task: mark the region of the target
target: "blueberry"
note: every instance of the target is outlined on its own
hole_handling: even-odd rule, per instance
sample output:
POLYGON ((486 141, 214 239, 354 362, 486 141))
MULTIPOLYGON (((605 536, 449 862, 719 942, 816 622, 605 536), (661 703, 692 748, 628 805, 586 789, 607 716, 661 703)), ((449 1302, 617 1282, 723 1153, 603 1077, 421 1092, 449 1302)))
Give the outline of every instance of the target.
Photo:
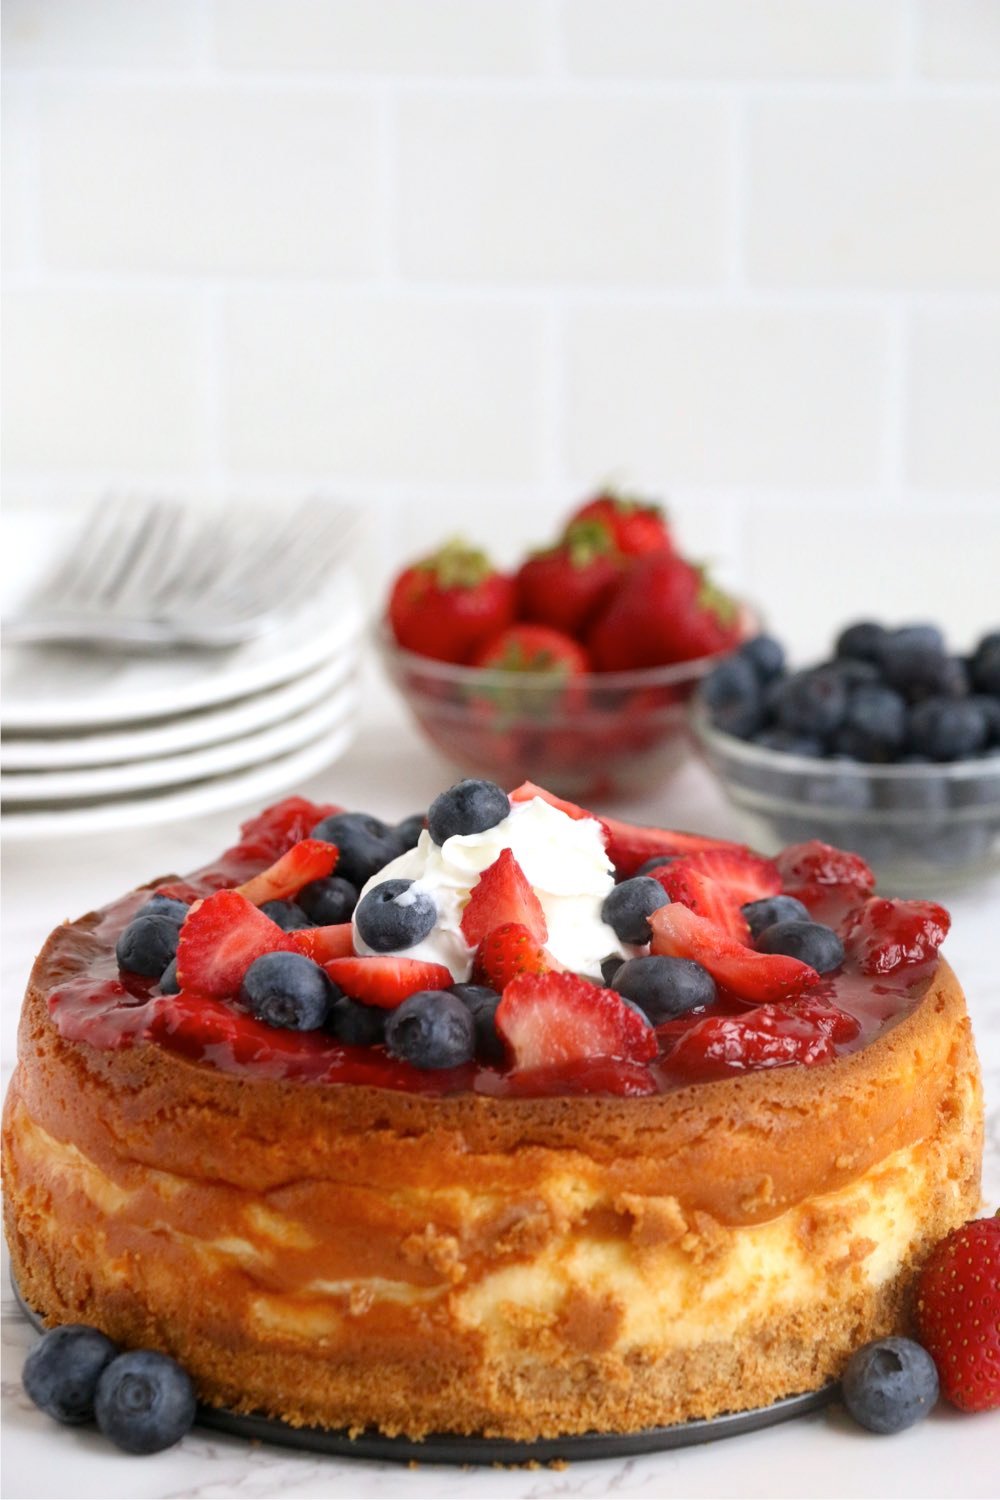
POLYGON ((610 953, 601 961, 600 968, 604 984, 613 987, 614 978, 625 961, 620 953, 610 953))
POLYGON ((876 685, 863 685, 854 688, 849 694, 843 723, 837 734, 836 746, 859 761, 877 762, 892 759, 903 744, 907 729, 907 705, 902 696, 888 687, 876 685))
POLYGON ((127 925, 119 937, 116 946, 117 961, 122 970, 151 977, 159 977, 176 954, 180 927, 171 915, 154 910, 137 916, 127 925))
POLYGON ((781 894, 759 899, 742 906, 741 910, 749 925, 751 934, 755 938, 766 928, 776 923, 793 920, 811 920, 809 912, 803 903, 796 898, 781 894))
POLYGON ((701 687, 701 695, 708 709, 713 724, 719 731, 747 739, 761 725, 763 718, 759 678, 753 664, 742 655, 735 655, 721 661, 705 678, 701 687))
POLYGON ((770 681, 780 676, 784 670, 785 662, 785 653, 783 647, 774 637, 765 634, 761 634, 743 643, 739 650, 738 655, 749 662, 754 669, 758 679, 762 683, 770 681))
POLYGON ((447 991, 424 990, 411 995, 389 1014, 386 1024, 386 1046, 390 1055, 424 1069, 441 1069, 459 1066, 472 1060, 476 1047, 476 1022, 470 1009, 460 998, 447 991))
POLYGON ((891 632, 891 639, 904 646, 916 646, 930 651, 935 650, 941 653, 945 652, 945 639, 942 630, 934 624, 920 623, 900 626, 891 632))
POLYGON ((136 915, 143 915, 156 913, 168 916, 179 924, 183 923, 189 911, 188 905, 184 902, 158 893, 154 894, 136 915))
POLYGON ((855 687, 882 684, 882 675, 879 667, 872 661, 849 657, 835 660, 828 669, 834 671, 849 690, 855 687))
POLYGON ((259 1019, 276 1028, 304 1031, 316 1030, 324 1024, 330 1004, 338 992, 322 968, 305 955, 291 952, 270 952, 256 959, 245 972, 238 999, 259 1019))
POLYGON ((98 1329, 82 1324, 67 1324, 45 1332, 28 1354, 23 1367, 22 1379, 25 1391, 36 1406, 59 1422, 78 1426, 93 1419, 95 1393, 101 1372, 118 1354, 118 1347, 98 1329))
POLYGON ((457 783, 436 798, 428 810, 428 825, 433 842, 441 846, 449 836, 478 834, 495 826, 509 815, 510 805, 508 796, 499 786, 487 780, 467 779, 457 783))
POLYGON ((421 812, 409 816, 403 819, 390 830, 391 836, 399 848, 400 852, 404 852, 416 846, 426 823, 426 814, 421 812))
POLYGON ((177 961, 175 957, 164 971, 159 980, 159 987, 162 994, 175 994, 180 992, 180 986, 177 975, 177 961))
POLYGON ((437 920, 437 908, 430 893, 413 889, 414 881, 405 879, 395 879, 382 882, 370 889, 357 906, 354 919, 358 933, 365 944, 375 952, 384 953, 413 947, 429 934, 437 920))
POLYGON ((870 1342, 852 1354, 842 1376, 842 1392, 845 1405, 856 1421, 868 1430, 882 1434, 899 1432, 911 1426, 929 1413, 938 1399, 939 1383, 934 1361, 924 1348, 913 1340, 899 1337, 889 1337, 870 1342))
POLYGON ((753 742, 763 748, 775 751, 782 754, 796 755, 808 758, 821 758, 824 752, 823 742, 817 737, 793 732, 782 728, 774 728, 761 731, 753 736, 753 742))
POLYGON ((193 1384, 187 1372, 172 1358, 152 1350, 133 1350, 117 1356, 103 1371, 98 1382, 95 1403, 97 1425, 105 1436, 126 1452, 143 1455, 158 1452, 175 1444, 190 1430, 195 1418, 196 1400, 193 1384))
POLYGON ((808 919, 793 918, 779 921, 764 929, 756 938, 756 947, 761 953, 787 955, 807 964, 821 974, 837 969, 844 962, 844 950, 840 939, 832 928, 808 919))
POLYGON ((845 627, 838 636, 835 643, 835 654, 838 659, 849 659, 877 663, 888 633, 882 625, 869 621, 860 621, 845 627))
POLYGON ((647 944, 652 936, 648 921, 649 916, 669 903, 669 898, 658 881, 647 876, 636 876, 613 887, 604 900, 601 910, 601 919, 611 927, 621 942, 633 944, 647 944))
POLYGON ((942 698, 929 698, 913 707, 909 717, 909 741, 917 752, 926 754, 936 761, 952 761, 973 756, 985 746, 988 733, 987 718, 974 699, 954 700, 942 698))
POLYGON ((495 1026, 495 1015, 502 996, 487 986, 459 983, 450 987, 450 993, 460 999, 470 1011, 475 1022, 476 1054, 483 1062, 499 1065, 505 1061, 505 1048, 495 1026))
POLYGON ((376 1006, 365 1005, 345 995, 340 995, 330 1006, 327 1016, 326 1029, 339 1041, 349 1045, 366 1047, 384 1042, 386 1011, 376 1006))
POLYGON ((634 872, 635 876, 647 875, 652 871, 670 863, 677 856, 667 852, 656 854, 648 859, 634 872))
POLYGON ((691 959, 651 955, 632 958, 623 963, 615 975, 614 987, 619 993, 639 1006, 654 1024, 681 1016, 694 1009, 712 1003, 716 997, 715 982, 707 970, 691 959))
POLYGON ((298 893, 297 902, 312 924, 318 926, 342 924, 350 920, 358 901, 358 888, 337 874, 307 884, 298 893))
POLYGON ((291 901, 279 900, 271 900, 261 904, 259 909, 284 931, 300 930, 315 925, 300 906, 291 901))
POLYGON ((1000 745, 1000 697, 996 697, 986 694, 976 694, 971 697, 969 701, 977 705, 983 714, 987 728, 987 747, 1000 745))
POLYGON ((971 658, 970 671, 972 682, 977 691, 1000 697, 1000 631, 984 637, 971 658))
POLYGON ((956 658, 949 657, 940 646, 911 640, 902 632, 896 632, 886 640, 880 660, 885 683, 898 691, 911 703, 933 696, 960 696, 967 691, 967 681, 964 667, 956 658))
POLYGON ((376 873, 403 851, 393 839, 391 829, 379 819, 367 814, 347 812, 331 815, 321 821, 312 831, 312 836, 336 844, 339 851, 337 866, 338 875, 359 889, 376 873))
POLYGON ((794 733, 825 739, 839 727, 843 719, 847 704, 847 689, 837 673, 827 668, 818 668, 798 673, 784 682, 778 710, 779 720, 782 727, 794 733))

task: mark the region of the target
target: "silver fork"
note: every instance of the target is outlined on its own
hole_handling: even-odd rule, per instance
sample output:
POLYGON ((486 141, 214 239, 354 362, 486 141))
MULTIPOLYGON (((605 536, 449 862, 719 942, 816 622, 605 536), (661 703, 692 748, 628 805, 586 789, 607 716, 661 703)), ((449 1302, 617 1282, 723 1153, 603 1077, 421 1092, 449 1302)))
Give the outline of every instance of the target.
POLYGON ((76 537, 3 627, 5 641, 28 644, 86 644, 142 653, 181 647, 221 650, 253 639, 315 590, 346 556, 355 538, 358 516, 352 507, 320 501, 303 503, 285 515, 251 505, 199 513, 177 502, 118 498, 99 503, 86 517, 76 537))

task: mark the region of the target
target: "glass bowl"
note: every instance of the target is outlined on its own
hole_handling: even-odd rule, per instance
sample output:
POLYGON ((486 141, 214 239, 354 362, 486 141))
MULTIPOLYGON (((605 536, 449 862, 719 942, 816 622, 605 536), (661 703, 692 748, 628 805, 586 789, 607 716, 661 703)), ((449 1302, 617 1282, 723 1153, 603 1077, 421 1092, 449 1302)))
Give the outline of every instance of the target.
POLYGON ((703 703, 695 701, 691 714, 694 733, 706 760, 742 821, 746 841, 768 854, 786 845, 816 838, 861 854, 874 869, 880 883, 901 891, 928 892, 1000 870, 1000 754, 948 764, 910 765, 877 765, 796 756, 761 747, 714 729, 703 703))
POLYGON ((460 666, 417 655, 398 646, 384 624, 377 629, 377 644, 384 666, 427 739, 459 770, 488 777, 509 788, 528 778, 571 800, 638 796, 662 785, 693 751, 688 719, 688 699, 719 657, 713 656, 668 666, 620 672, 586 674, 554 683, 549 675, 460 666))

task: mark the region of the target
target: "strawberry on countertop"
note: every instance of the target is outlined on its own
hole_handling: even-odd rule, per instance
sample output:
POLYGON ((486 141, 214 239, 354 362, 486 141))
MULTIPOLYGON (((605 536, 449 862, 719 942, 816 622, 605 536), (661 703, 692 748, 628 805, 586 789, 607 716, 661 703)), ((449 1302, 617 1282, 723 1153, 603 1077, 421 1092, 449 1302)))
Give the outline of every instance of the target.
POLYGON ((501 631, 515 618, 516 590, 513 579, 494 570, 485 553, 454 540, 429 557, 408 567, 398 576, 392 588, 388 610, 389 623, 399 645, 417 654, 453 663, 469 663, 486 641, 501 631))
POLYGON ((971 1221, 953 1231, 933 1249, 919 1280, 915 1314, 918 1336, 937 1366, 942 1394, 953 1404, 966 1412, 980 1412, 1000 1408, 1000 1216, 971 1221))

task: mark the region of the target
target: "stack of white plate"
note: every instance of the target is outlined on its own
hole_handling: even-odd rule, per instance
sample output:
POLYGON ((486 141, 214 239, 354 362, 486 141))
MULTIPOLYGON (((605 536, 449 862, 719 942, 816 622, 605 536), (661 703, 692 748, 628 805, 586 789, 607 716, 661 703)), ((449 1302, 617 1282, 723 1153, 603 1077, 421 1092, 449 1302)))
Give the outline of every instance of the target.
MULTIPOLYGON (((342 568, 323 591, 286 616, 262 638, 219 653, 187 651, 147 658, 44 647, 4 645, 1 758, 2 832, 6 838, 60 837, 169 821, 274 797, 333 762, 351 742, 358 712, 358 673, 363 619, 356 588, 348 570, 342 568)), ((13 607, 46 554, 38 517, 13 514, 3 518, 3 610, 13 607)))

